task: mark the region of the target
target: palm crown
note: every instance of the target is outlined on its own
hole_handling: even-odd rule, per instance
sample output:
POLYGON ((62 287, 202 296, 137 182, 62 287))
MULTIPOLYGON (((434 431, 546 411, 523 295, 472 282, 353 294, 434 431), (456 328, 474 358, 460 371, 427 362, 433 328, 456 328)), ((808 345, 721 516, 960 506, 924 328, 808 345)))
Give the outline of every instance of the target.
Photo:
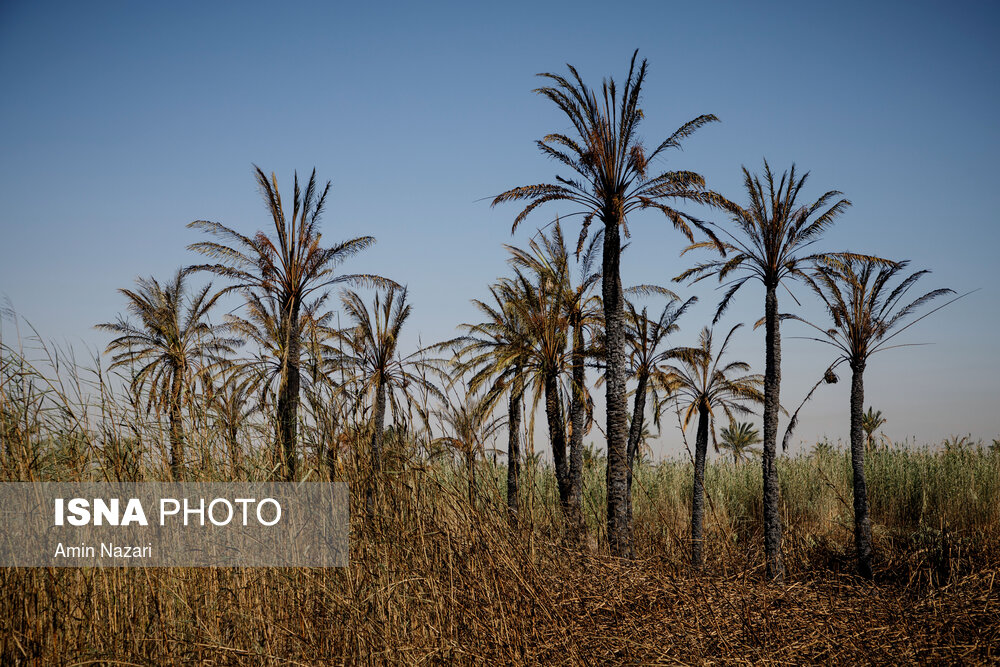
POLYGON ((682 426, 686 429, 692 417, 703 409, 709 417, 709 429, 713 444, 717 448, 714 422, 715 412, 721 410, 730 422, 737 415, 748 414, 752 412, 748 405, 763 402, 762 386, 763 376, 756 374, 748 374, 751 365, 743 361, 732 361, 720 366, 723 357, 733 335, 743 324, 738 324, 730 330, 717 352, 713 353, 713 331, 706 327, 701 330, 696 354, 684 356, 678 365, 670 365, 663 368, 669 375, 670 387, 681 411, 682 426))
POLYGON ((760 455, 760 449, 754 446, 762 441, 758 430, 749 422, 732 422, 727 426, 720 431, 720 440, 718 447, 729 452, 733 457, 734 463, 738 463, 741 459, 748 459, 753 455, 760 455))
POLYGON ((132 375, 131 388, 136 393, 148 387, 147 409, 166 410, 170 415, 171 469, 175 478, 180 479, 183 467, 183 427, 181 421, 181 408, 185 396, 190 396, 193 383, 199 378, 205 383, 213 369, 225 362, 225 355, 232 353, 240 341, 233 338, 222 338, 225 327, 213 327, 207 320, 207 313, 218 300, 220 293, 211 294, 211 284, 207 285, 186 299, 186 274, 179 270, 170 282, 162 285, 154 278, 137 278, 137 289, 119 289, 128 301, 128 310, 139 320, 134 324, 125 319, 112 323, 98 324, 97 328, 117 334, 107 347, 107 352, 114 352, 111 367, 138 367, 132 375))
POLYGON ((825 335, 814 339, 832 345, 842 353, 841 360, 863 368, 871 354, 896 346, 888 346, 889 342, 918 321, 948 304, 942 305, 912 321, 905 323, 919 308, 936 298, 954 292, 950 289, 932 290, 903 305, 908 294, 918 280, 930 271, 923 270, 912 273, 890 289, 890 284, 909 264, 905 261, 896 263, 878 259, 829 257, 823 260, 809 278, 809 285, 822 300, 834 324, 833 328, 825 329, 806 322, 825 335))
POLYGON ((714 193, 707 191, 703 177, 691 171, 665 171, 651 176, 649 171, 650 164, 667 150, 680 148, 681 141, 707 123, 719 121, 713 114, 701 115, 682 126, 648 154, 638 135, 638 126, 644 115, 639 105, 641 89, 646 77, 647 64, 644 59, 636 70, 637 50, 632 58, 620 99, 614 79, 603 81, 600 99, 597 92, 586 85, 575 68, 567 64, 571 78, 552 73, 539 74, 555 84, 539 88, 535 91, 555 103, 568 117, 576 132, 576 138, 560 133, 549 134, 535 143, 541 152, 570 168, 576 176, 567 177, 556 176, 556 183, 525 186, 509 190, 495 197, 493 205, 508 201, 525 200, 529 202, 513 222, 513 230, 537 207, 547 202, 559 200, 573 202, 582 208, 577 214, 584 216, 578 247, 578 253, 586 238, 588 228, 595 216, 606 224, 626 224, 626 216, 637 209, 653 208, 663 212, 676 228, 693 240, 691 224, 710 233, 701 222, 663 203, 663 199, 678 199, 709 203, 722 201, 714 193))
MULTIPOLYGON (((831 254, 813 252, 809 250, 822 234, 851 204, 839 191, 829 190, 809 205, 797 205, 798 196, 810 174, 797 178, 794 164, 789 172, 783 173, 777 184, 766 159, 764 165, 764 181, 743 167, 744 185, 750 204, 746 207, 727 201, 724 206, 736 227, 737 233, 714 223, 706 223, 719 232, 719 238, 691 244, 681 254, 697 249, 711 249, 719 252, 722 258, 701 263, 681 273, 674 281, 692 278, 694 283, 714 275, 728 288, 718 307, 713 323, 718 322, 736 292, 749 280, 756 279, 768 287, 774 288, 787 278, 803 279, 814 262, 831 254)), ((842 256, 853 256, 845 253, 838 253, 842 256)))

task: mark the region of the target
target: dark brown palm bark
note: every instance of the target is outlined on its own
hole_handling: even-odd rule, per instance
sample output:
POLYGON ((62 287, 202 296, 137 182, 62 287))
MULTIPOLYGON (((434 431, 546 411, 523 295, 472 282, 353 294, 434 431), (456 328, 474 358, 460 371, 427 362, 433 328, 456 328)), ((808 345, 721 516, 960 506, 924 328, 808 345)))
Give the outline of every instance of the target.
POLYGON ((709 415, 707 406, 701 405, 699 409, 699 419, 696 436, 693 489, 692 494, 691 545, 691 562, 694 567, 701 568, 704 561, 704 482, 708 435, 709 415))
POLYGON ((632 536, 627 509, 627 436, 626 367, 623 293, 620 275, 620 216, 606 209, 602 217, 605 226, 602 271, 602 290, 606 335, 606 347, 607 477, 607 514, 609 547, 611 555, 629 558, 633 556, 632 536))
POLYGON ((285 341, 285 356, 282 361, 277 406, 278 454, 285 480, 290 481, 295 480, 297 456, 297 419, 300 391, 300 370, 299 365, 300 337, 298 329, 299 311, 297 303, 288 308, 289 318, 284 327, 287 334, 285 341))
POLYGON ((181 407, 182 379, 181 369, 174 365, 171 384, 171 394, 169 412, 169 434, 171 447, 170 456, 170 468, 173 481, 182 481, 184 465, 184 438, 181 407))
POLYGON ((782 531, 779 503, 779 487, 776 464, 776 441, 778 426, 780 376, 780 364, 781 360, 778 304, 775 285, 767 284, 765 302, 766 355, 764 389, 763 446, 762 464, 763 470, 763 506, 766 576, 771 582, 780 583, 784 581, 784 567, 781 553, 782 531))
POLYGON ((863 374, 866 364, 856 362, 852 367, 852 382, 850 402, 850 424, 851 452, 853 479, 854 533, 859 574, 866 578, 872 578, 872 566, 873 552, 871 526, 864 465, 864 434, 862 425, 864 394, 863 374))
POLYGON ((509 521, 515 526, 518 520, 519 504, 520 455, 521 404, 523 389, 523 382, 520 378, 519 369, 515 369, 515 379, 510 390, 508 413, 508 460, 507 483, 507 501, 509 521))
POLYGON ((583 324, 576 320, 573 324, 572 337, 573 341, 572 374, 572 395, 570 407, 571 432, 569 446, 569 498, 567 519, 577 538, 581 538, 585 530, 583 515, 583 438, 586 415, 585 386, 586 378, 583 324))
POLYGON ((629 433, 627 448, 627 514, 629 523, 631 526, 633 517, 632 484, 636 459, 644 421, 644 410, 647 390, 648 378, 645 373, 640 373, 634 397, 633 412, 629 433))
POLYGON ((558 377, 555 373, 548 372, 545 377, 544 384, 545 406, 550 442, 552 449, 561 507, 568 514, 570 492, 568 463, 566 459, 566 434, 561 402, 559 394, 558 377))

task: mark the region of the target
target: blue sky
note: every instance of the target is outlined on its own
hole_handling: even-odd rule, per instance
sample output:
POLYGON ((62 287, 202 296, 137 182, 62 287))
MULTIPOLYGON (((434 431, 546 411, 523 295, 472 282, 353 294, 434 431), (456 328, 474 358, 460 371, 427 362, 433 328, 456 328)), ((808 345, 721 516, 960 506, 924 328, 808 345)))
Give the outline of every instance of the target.
MULTIPOLYGON (((0 291, 43 335, 80 346, 103 347, 108 338, 90 327, 115 318, 125 305, 116 291, 140 275, 166 276, 194 259, 185 246, 201 238, 184 224, 204 217, 250 232, 270 224, 249 172, 255 162, 290 189, 293 169, 334 181, 323 228, 328 240, 372 234, 379 244, 344 268, 381 273, 409 285, 414 308, 409 345, 452 337, 458 324, 476 317, 470 301, 506 270, 503 243, 521 243, 562 208, 538 212, 511 238, 514 205, 490 209, 488 198, 512 186, 551 180, 560 170, 536 151, 533 140, 568 127, 556 108, 532 92, 542 71, 564 72, 568 61, 595 85, 603 76, 623 77, 633 49, 649 60, 642 135, 653 144, 699 113, 715 113, 723 122, 703 128, 662 166, 697 170, 721 193, 741 201, 740 165, 810 170, 809 201, 830 189, 841 190, 855 204, 827 237, 825 248, 875 252, 933 270, 924 286, 981 290, 916 326, 906 340, 934 345, 888 352, 869 365, 866 400, 887 415, 886 434, 925 442, 964 432, 985 439, 1000 436, 1000 357, 995 344, 1000 312, 993 257, 1000 238, 994 195, 1000 146, 997 5, 970 2, 957 7, 926 3, 731 3, 634 3, 626 11, 595 3, 380 5, 325 3, 3 3, 0 15, 0 291)), ((629 220, 634 242, 624 257, 624 282, 667 282, 688 265, 681 236, 651 212, 629 220)), ((791 338, 785 343, 782 400, 793 408, 830 359, 826 347, 791 338)), ((847 437, 847 382, 822 392, 802 416, 799 440, 847 437)), ((720 295, 709 286, 677 289, 702 301, 684 320, 676 344, 693 343, 720 295)), ((751 287, 719 327, 758 319, 762 292, 751 287)), ((761 332, 744 331, 732 351, 763 370, 761 332)), ((799 287, 803 316, 823 318, 811 298, 799 287)), ((677 453, 676 432, 670 431, 656 452, 677 453)), ((807 330, 788 323, 785 336, 804 335, 807 330)))

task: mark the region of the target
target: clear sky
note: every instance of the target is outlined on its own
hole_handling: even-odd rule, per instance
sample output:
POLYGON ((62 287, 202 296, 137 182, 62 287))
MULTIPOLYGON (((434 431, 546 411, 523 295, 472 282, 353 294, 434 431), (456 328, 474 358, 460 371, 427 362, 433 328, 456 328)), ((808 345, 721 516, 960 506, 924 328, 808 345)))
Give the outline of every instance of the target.
MULTIPOLYGON (((327 240, 374 234, 378 246, 344 268, 379 273, 409 285, 414 309, 408 345, 453 337, 458 324, 476 317, 470 301, 506 270, 503 243, 523 243, 561 208, 542 209, 511 238, 515 204, 490 210, 488 198, 512 186, 551 180, 560 170, 536 151, 533 141, 569 125, 555 107, 534 93, 538 71, 564 72, 571 62, 592 85, 607 75, 623 78, 633 49, 649 60, 642 133, 653 144, 699 113, 715 113, 723 122, 700 129, 663 166, 697 170, 721 193, 741 202, 740 165, 756 170, 765 156, 778 171, 795 163, 812 174, 804 195, 810 202, 829 188, 843 191, 855 204, 832 231, 823 247, 873 252, 934 270, 922 285, 979 291, 919 324, 905 340, 934 345, 886 352, 868 366, 866 403, 884 411, 890 437, 928 443, 956 433, 989 439, 1000 435, 1000 305, 994 260, 1000 241, 1000 215, 995 204, 1000 146, 999 9, 997 3, 629 3, 427 3, 46 3, 5 1, 0 13, 0 293, 45 336, 80 346, 103 347, 108 338, 91 325, 114 319, 125 304, 116 291, 141 274, 164 277, 195 259, 185 248, 201 236, 184 224, 204 217, 250 232, 271 224, 250 177, 255 162, 290 190, 293 170, 334 181, 323 226, 327 240)), ((666 283, 688 265, 682 237, 651 212, 630 219, 634 242, 624 257, 624 283, 666 283)), ((828 347, 786 337, 808 333, 801 325, 785 324, 783 403, 794 408, 831 358, 828 347)), ((847 439, 847 381, 823 391, 803 413, 797 440, 847 439)), ((675 344, 692 344, 720 298, 713 284, 677 290, 702 299, 685 318, 675 344)), ((719 328, 759 318, 763 291, 753 286, 744 293, 719 328)), ((763 334, 744 330, 732 351, 763 371, 763 334)), ((656 453, 677 454, 677 431, 668 430, 656 453)), ((805 317, 823 318, 812 299, 799 287, 805 317)))

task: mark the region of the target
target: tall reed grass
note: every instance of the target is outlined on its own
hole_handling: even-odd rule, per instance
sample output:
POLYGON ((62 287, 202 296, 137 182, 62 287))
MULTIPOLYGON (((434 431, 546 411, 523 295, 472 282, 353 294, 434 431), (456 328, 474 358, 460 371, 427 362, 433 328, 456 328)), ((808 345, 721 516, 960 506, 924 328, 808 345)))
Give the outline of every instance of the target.
MULTIPOLYGON (((581 545, 564 535, 553 472, 535 459, 524 470, 522 510, 515 526, 506 517, 504 464, 480 458, 471 501, 465 469, 449 454, 434 451, 420 431, 397 430, 390 439, 373 521, 356 512, 352 519, 350 566, 339 569, 222 568, 80 569, 0 569, 0 661, 6 664, 160 664, 475 663, 830 662, 995 661, 1000 640, 1000 549, 1000 453, 978 446, 877 449, 867 459, 878 561, 875 585, 853 579, 850 467, 846 452, 822 444, 808 454, 779 460, 790 586, 766 585, 763 575, 760 472, 755 463, 714 462, 706 471, 708 502, 706 569, 692 572, 687 565, 692 465, 682 460, 640 464, 635 477, 635 535, 640 558, 626 562, 607 557, 604 536, 604 460, 589 456, 584 476, 588 541, 581 545)), ((152 412, 94 360, 87 365, 42 345, 33 364, 23 349, 3 346, 0 369, 0 480, 155 480, 167 478, 166 429, 152 412)), ((240 422, 235 453, 209 408, 195 405, 186 413, 190 479, 207 481, 266 479, 276 470, 269 444, 274 427, 263 414, 240 422)), ((354 508, 362 504, 366 428, 357 422, 322 430, 308 412, 304 415, 302 478, 347 481, 354 508)))

